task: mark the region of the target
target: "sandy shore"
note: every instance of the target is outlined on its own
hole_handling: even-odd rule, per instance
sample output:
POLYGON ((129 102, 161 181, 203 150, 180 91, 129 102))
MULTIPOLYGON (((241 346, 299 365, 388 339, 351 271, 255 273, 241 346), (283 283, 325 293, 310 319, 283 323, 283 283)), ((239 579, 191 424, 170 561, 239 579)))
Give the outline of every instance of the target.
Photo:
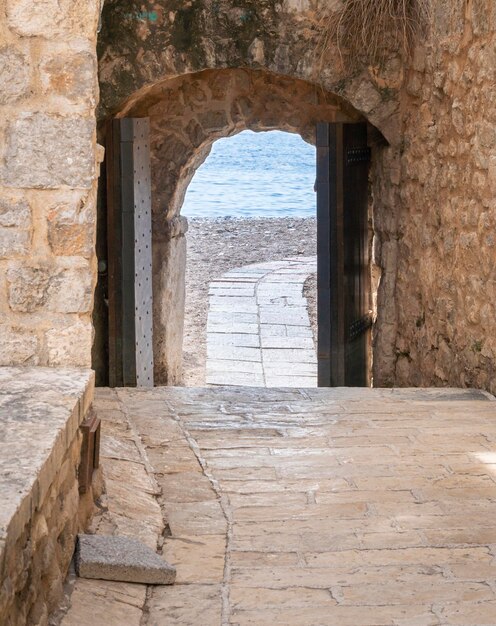
MULTIPOLYGON (((196 219, 189 219, 188 246, 188 255, 186 275, 186 300, 184 344, 183 384, 187 386, 202 386, 205 381, 206 337, 206 327, 208 308, 208 286, 211 281, 219 277, 228 270, 250 264, 277 260, 296 255, 309 256, 316 255, 316 222, 314 218, 307 218, 213 219, 196 219)), ((315 281, 309 281, 308 287, 305 291, 308 298, 312 301, 309 309, 315 316, 315 281)))

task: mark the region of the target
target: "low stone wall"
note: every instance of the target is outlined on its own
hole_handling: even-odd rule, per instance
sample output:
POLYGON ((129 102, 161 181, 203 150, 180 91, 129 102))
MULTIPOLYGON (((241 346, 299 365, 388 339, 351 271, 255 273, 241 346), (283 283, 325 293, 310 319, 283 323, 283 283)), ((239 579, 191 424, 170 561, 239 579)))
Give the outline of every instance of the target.
POLYGON ((77 474, 80 458, 82 438, 79 427, 88 413, 93 396, 94 376, 90 370, 30 368, 0 368, 0 499, 2 503, 0 510, 0 624, 12 626, 17 625, 46 624, 50 612, 56 607, 62 596, 64 581, 74 549, 77 532, 86 526, 93 509, 93 500, 97 487, 80 497, 77 474))

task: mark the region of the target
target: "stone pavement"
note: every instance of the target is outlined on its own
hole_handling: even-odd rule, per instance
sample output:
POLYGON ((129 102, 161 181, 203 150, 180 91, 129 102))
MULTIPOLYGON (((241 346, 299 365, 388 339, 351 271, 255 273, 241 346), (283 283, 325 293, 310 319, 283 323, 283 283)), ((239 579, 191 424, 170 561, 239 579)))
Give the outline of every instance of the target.
POLYGON ((89 623, 74 615, 66 624, 90 623, 94 626, 229 626, 442 626, 496 625, 496 403, 483 392, 466 390, 292 389, 254 389, 243 387, 206 388, 166 388, 150 390, 98 391, 99 417, 114 424, 104 463, 104 474, 116 477, 114 457, 133 456, 121 477, 121 486, 112 484, 108 507, 118 506, 120 532, 132 534, 150 527, 152 543, 157 537, 157 505, 148 508, 137 486, 131 469, 150 472, 164 526, 158 537, 157 550, 177 568, 177 583, 172 587, 149 587, 146 593, 138 586, 111 584, 89 588, 75 600, 92 611, 89 623), (130 446, 116 442, 117 424, 124 418, 121 434, 140 447, 141 463, 130 446))
POLYGON ((312 257, 294 257, 279 261, 251 265, 229 271, 220 278, 210 284, 207 332, 207 349, 206 382, 211 385, 230 385, 272 387, 317 387, 317 359, 303 286, 308 276, 316 271, 316 259, 312 257))

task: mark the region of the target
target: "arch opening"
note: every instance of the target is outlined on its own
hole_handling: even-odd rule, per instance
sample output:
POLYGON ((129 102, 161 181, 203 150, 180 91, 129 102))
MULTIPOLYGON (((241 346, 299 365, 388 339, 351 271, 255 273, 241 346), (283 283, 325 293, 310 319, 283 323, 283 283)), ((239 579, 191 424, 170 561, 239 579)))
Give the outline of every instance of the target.
POLYGON ((181 212, 187 218, 202 218, 239 217, 243 218, 292 216, 297 217, 315 217, 316 208, 314 187, 316 154, 313 146, 305 142, 297 135, 281 131, 269 131, 257 133, 247 129, 234 136, 217 140, 206 160, 197 170, 187 190, 181 212))
MULTIPOLYGON (((115 117, 148 117, 150 121, 151 168, 152 176, 153 256, 154 332, 155 384, 179 384, 181 380, 181 364, 184 312, 187 220, 180 214, 186 192, 195 173, 208 156, 215 141, 249 130, 257 132, 276 130, 299 134, 307 143, 315 143, 316 122, 364 122, 364 117, 346 101, 310 82, 260 69, 234 69, 206 70, 165 80, 130 97, 115 117)), ((371 137, 377 150, 381 150, 380 133, 369 124, 371 137)))
POLYGON ((188 220, 182 385, 203 386, 207 384, 231 384, 265 386, 317 386, 316 317, 316 245, 315 148, 296 135, 280 131, 259 132, 244 131, 234 136, 217 140, 205 162, 196 172, 188 188, 181 212, 188 220), (269 324, 263 317, 276 318, 277 323, 269 324), (273 363, 275 357, 287 359, 284 363, 273 363), (299 326, 290 324, 297 314, 299 326))

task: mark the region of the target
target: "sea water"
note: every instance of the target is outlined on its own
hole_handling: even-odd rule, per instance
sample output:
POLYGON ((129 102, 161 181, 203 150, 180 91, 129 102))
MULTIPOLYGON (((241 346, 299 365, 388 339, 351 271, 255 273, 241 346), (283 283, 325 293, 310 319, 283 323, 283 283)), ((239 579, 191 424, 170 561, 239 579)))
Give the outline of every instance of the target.
POLYGON ((256 133, 251 131, 245 131, 232 137, 217 140, 203 165, 199 167, 188 188, 181 213, 186 216, 210 218, 217 217, 309 217, 316 215, 316 202, 314 190, 316 156, 314 147, 303 141, 299 135, 276 131, 256 133))

